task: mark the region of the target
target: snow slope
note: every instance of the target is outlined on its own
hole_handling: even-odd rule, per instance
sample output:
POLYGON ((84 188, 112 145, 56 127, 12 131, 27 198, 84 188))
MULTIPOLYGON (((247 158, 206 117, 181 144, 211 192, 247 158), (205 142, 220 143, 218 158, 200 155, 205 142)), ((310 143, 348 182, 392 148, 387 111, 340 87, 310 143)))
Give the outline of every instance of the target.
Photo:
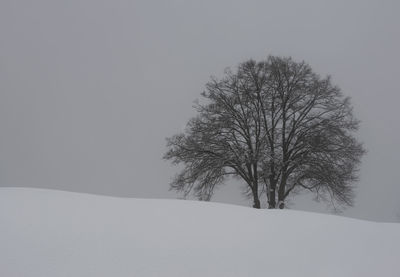
POLYGON ((400 224, 390 223, 376 223, 334 216, 294 211, 260 210, 230 205, 176 200, 158 200, 118 198, 38 189, 0 188, 0 277, 44 277, 71 276, 75 277, 150 276, 275 276, 400 276, 400 224))

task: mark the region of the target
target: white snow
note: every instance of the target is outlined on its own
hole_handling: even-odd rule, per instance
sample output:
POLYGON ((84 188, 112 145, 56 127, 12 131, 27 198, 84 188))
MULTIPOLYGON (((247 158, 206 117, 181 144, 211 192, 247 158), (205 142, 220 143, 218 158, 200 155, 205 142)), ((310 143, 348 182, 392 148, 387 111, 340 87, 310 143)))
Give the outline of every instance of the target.
POLYGON ((70 277, 159 276, 230 276, 308 276, 400 276, 400 223, 377 223, 334 216, 288 210, 259 210, 231 205, 179 200, 156 200, 119 198, 37 189, 13 188, 0 188, 0 277, 51 277, 66 276, 70 277))

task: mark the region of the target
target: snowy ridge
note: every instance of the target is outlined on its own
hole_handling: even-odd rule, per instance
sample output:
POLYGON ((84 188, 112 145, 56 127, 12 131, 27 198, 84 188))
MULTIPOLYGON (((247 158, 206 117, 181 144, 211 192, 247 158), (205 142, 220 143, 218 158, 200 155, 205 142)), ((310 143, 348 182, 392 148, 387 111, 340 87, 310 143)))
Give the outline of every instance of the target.
POLYGON ((309 276, 400 276, 400 223, 377 223, 335 216, 287 210, 257 210, 239 206, 191 201, 117 198, 39 189, 11 188, 0 188, 0 276, 8 277, 109 276, 309 276))

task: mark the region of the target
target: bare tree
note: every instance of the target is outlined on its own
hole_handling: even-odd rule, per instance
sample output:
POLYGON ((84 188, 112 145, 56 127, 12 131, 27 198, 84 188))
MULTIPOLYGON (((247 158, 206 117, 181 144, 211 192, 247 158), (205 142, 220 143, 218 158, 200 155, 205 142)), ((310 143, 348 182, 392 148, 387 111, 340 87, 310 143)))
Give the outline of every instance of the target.
POLYGON ((190 121, 185 133, 168 139, 169 150, 165 156, 166 159, 172 159, 174 163, 184 163, 184 168, 171 184, 171 188, 188 193, 193 189, 199 198, 209 199, 216 185, 221 184, 227 175, 232 175, 242 178, 248 186, 248 190, 253 197, 255 207, 260 208, 260 188, 265 190, 269 208, 283 208, 285 200, 290 193, 303 189, 311 191, 324 198, 346 205, 351 205, 353 198, 353 184, 357 179, 357 170, 364 150, 361 144, 352 135, 358 128, 359 123, 353 116, 349 98, 344 97, 338 87, 332 85, 329 77, 323 78, 312 72, 311 67, 304 62, 298 63, 289 58, 270 57, 265 61, 257 63, 251 60, 241 64, 236 72, 227 71, 225 77, 220 80, 212 79, 207 85, 203 97, 209 101, 205 104, 197 104, 199 115, 190 121))

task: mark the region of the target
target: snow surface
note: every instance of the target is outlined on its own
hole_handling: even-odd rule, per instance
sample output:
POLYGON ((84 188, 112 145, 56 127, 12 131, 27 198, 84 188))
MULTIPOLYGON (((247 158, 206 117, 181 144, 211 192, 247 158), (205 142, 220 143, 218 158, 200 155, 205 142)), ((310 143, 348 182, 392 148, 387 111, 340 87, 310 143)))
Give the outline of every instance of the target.
POLYGON ((117 198, 39 189, 11 188, 0 188, 0 277, 31 277, 83 276, 87 277, 134 276, 275 276, 400 276, 400 224, 370 222, 335 216, 287 210, 257 210, 239 206, 180 200, 160 200, 117 198))

